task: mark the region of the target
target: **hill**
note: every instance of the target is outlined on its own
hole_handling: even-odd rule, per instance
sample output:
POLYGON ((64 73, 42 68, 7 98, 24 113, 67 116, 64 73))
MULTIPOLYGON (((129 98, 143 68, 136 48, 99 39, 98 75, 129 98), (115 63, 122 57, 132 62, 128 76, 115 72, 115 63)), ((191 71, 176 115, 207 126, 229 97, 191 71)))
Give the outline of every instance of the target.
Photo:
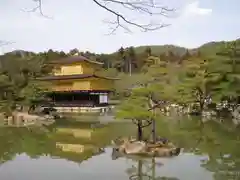
POLYGON ((179 55, 183 55, 185 52, 186 54, 187 48, 182 47, 173 45, 154 45, 152 46, 139 46, 134 48, 136 53, 138 54, 143 53, 146 49, 147 48, 151 48, 152 54, 156 54, 157 55, 169 52, 170 51, 174 53, 175 54, 179 55))
MULTIPOLYGON (((176 55, 182 56, 184 54, 188 51, 191 53, 193 52, 200 51, 205 54, 212 54, 217 52, 220 48, 224 46, 225 43, 230 42, 234 42, 232 41, 219 41, 217 42, 212 42, 206 43, 197 48, 189 49, 187 48, 174 45, 150 45, 133 47, 136 54, 140 54, 145 52, 146 48, 151 48, 151 51, 153 55, 159 55, 165 53, 172 52, 176 55)), ((24 55, 27 56, 30 54, 34 54, 35 53, 24 50, 16 50, 5 54, 12 54, 24 56, 24 55)), ((106 54, 102 53, 101 55, 106 56, 111 55, 109 56, 114 56, 119 52, 112 52, 114 53, 106 54)), ((85 52, 88 54, 95 55, 99 55, 92 52, 85 52)), ((240 38, 236 40, 237 44, 240 44, 240 38)), ((56 51, 52 51, 57 53, 59 53, 56 51)), ((53 50, 49 50, 49 52, 51 51, 53 50)))
MULTIPOLYGON (((212 42, 206 43, 197 48, 190 49, 183 47, 172 45, 164 45, 142 46, 134 47, 136 53, 138 54, 143 53, 146 49, 147 48, 151 48, 152 54, 157 55, 164 53, 166 53, 170 51, 177 55, 178 55, 182 56, 187 50, 191 53, 198 51, 199 51, 204 54, 214 54, 219 51, 219 49, 223 47, 226 44, 224 43, 234 42, 232 41, 219 41, 217 42, 212 42)), ((240 39, 237 39, 236 41, 240 46, 240 39)))
MULTIPOLYGON (((234 41, 220 41, 218 42, 211 42, 204 44, 198 48, 197 49, 203 53, 207 55, 212 55, 217 53, 215 52, 219 52, 219 51, 222 47, 223 49, 227 42, 228 43, 233 43, 234 41)), ((238 46, 240 47, 240 39, 239 39, 235 40, 235 41, 237 45, 238 46)))

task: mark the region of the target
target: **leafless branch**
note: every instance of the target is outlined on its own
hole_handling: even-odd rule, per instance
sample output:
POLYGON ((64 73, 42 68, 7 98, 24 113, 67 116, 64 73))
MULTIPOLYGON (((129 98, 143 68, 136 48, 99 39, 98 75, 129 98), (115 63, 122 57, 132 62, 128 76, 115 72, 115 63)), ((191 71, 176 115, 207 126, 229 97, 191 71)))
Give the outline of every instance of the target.
POLYGON ((109 21, 108 23, 112 25, 113 25, 112 31, 109 33, 112 34, 118 29, 121 28, 128 32, 132 32, 131 31, 128 27, 128 25, 133 26, 138 28, 142 31, 144 32, 157 30, 161 28, 169 26, 169 24, 161 23, 155 23, 151 22, 142 24, 126 18, 126 16, 122 13, 116 11, 109 7, 109 4, 114 4, 119 5, 125 8, 126 9, 143 14, 149 16, 154 16, 170 17, 169 15, 174 12, 174 10, 164 6, 158 6, 156 0, 105 0, 93 0, 96 4, 107 11, 116 16, 116 20, 114 21, 109 21))
POLYGON ((48 16, 43 12, 43 8, 42 3, 43 0, 32 0, 32 1, 36 2, 36 6, 33 8, 29 10, 22 10, 25 12, 39 12, 41 16, 45 17, 46 18, 52 19, 52 17, 48 16))
MULTIPOLYGON (((116 19, 113 21, 104 21, 110 25, 111 30, 109 34, 114 34, 119 28, 124 29, 126 32, 131 33, 130 26, 140 29, 143 32, 157 30, 170 25, 160 22, 162 23, 155 23, 151 21, 153 16, 158 16, 168 18, 171 14, 175 12, 175 10, 167 7, 168 6, 159 5, 161 0, 92 0, 93 2, 111 14, 115 16, 116 19), (119 9, 126 10, 128 10, 132 12, 139 13, 139 15, 144 15, 150 19, 148 23, 141 23, 134 20, 128 19, 126 13, 120 12, 119 13, 119 9), (115 5, 117 10, 113 10, 115 9, 111 7, 111 5, 115 5)), ((31 10, 26 12, 38 12, 43 16, 49 18, 49 16, 46 16, 43 12, 42 3, 43 5, 43 0, 32 0, 37 3, 36 7, 35 7, 31 10)))

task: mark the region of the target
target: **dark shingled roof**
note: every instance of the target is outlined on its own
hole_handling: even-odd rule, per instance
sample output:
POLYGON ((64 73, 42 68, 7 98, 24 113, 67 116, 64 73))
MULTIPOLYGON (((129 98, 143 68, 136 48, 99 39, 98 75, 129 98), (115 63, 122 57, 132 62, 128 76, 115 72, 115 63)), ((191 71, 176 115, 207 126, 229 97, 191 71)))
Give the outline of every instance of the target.
POLYGON ((80 62, 84 61, 90 63, 101 65, 103 65, 103 63, 101 62, 91 60, 83 56, 79 56, 81 55, 77 56, 72 56, 59 59, 59 60, 52 61, 48 64, 67 64, 80 62))
POLYGON ((66 75, 54 76, 50 76, 38 78, 36 79, 41 80, 61 80, 76 79, 81 79, 94 77, 97 78, 112 80, 118 80, 118 78, 104 77, 96 75, 90 74, 76 74, 72 75, 66 75))

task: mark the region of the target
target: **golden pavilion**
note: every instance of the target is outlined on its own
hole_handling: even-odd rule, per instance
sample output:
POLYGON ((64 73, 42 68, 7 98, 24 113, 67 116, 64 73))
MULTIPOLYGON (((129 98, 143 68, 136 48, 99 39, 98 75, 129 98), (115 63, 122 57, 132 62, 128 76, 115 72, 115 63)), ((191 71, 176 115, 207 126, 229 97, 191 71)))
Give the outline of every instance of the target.
POLYGON ((47 81, 51 82, 51 90, 47 94, 53 103, 55 108, 59 109, 59 108, 63 111, 71 107, 70 111, 74 111, 79 112, 79 108, 85 108, 90 108, 105 107, 109 105, 109 93, 113 91, 115 78, 105 77, 96 75, 97 71, 102 68, 103 63, 96 61, 91 60, 83 56, 76 55, 69 57, 50 62, 53 67, 51 75, 46 77, 39 78, 39 80, 47 81))

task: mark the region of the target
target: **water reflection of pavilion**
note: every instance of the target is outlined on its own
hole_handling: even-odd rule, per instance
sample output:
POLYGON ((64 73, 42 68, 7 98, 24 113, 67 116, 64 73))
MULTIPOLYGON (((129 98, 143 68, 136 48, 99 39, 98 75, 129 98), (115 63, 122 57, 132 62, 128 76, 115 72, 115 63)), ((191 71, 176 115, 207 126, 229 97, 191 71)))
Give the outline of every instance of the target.
MULTIPOLYGON (((182 156, 181 160, 177 159, 173 161, 176 166, 175 171, 163 161, 164 166, 159 167, 155 164, 156 170, 156 179, 168 179, 165 177, 158 177, 164 175, 168 177, 174 176, 180 179, 187 179, 181 175, 185 173, 187 177, 194 176, 188 179, 195 179, 196 172, 199 172, 198 177, 207 173, 207 177, 210 171, 214 176, 212 179, 239 179, 240 155, 239 146, 240 148, 240 138, 239 129, 230 128, 227 123, 217 123, 214 121, 208 121, 203 123, 198 119, 186 119, 173 120, 167 119, 161 121, 157 121, 158 132, 163 136, 168 137, 185 149, 182 156), (184 163, 191 162, 197 162, 190 166, 188 165, 182 168, 184 163), (201 166, 205 172, 195 171, 201 166)), ((136 128, 132 124, 122 123, 114 123, 101 127, 96 124, 93 129, 92 123, 74 122, 69 123, 58 124, 49 131, 43 131, 38 126, 33 129, 26 128, 0 127, 0 163, 2 164, 8 161, 14 162, 16 155, 26 154, 32 159, 37 159, 46 156, 55 157, 75 162, 80 163, 103 151, 98 151, 100 147, 106 147, 112 139, 123 134, 126 136, 131 133, 134 134, 136 128)), ((147 162, 137 159, 127 164, 121 160, 113 162, 110 159, 111 154, 106 148, 106 153, 88 162, 86 166, 82 166, 82 169, 91 169, 93 163, 97 163, 98 167, 104 164, 110 167, 117 163, 124 164, 123 170, 127 170, 129 177, 133 175, 134 180, 141 179, 135 175, 142 174, 147 174, 153 177, 151 167, 151 159, 147 162)), ((25 162, 21 161, 19 166, 23 166, 25 162)), ((118 167, 115 172, 120 173, 118 167)), ((99 168, 104 171, 106 168, 99 168)), ((82 172, 79 167, 78 172, 82 172)), ((147 179, 143 177, 142 180, 147 179)))
POLYGON ((56 131, 52 137, 55 142, 56 146, 56 151, 53 152, 52 155, 55 156, 76 162, 81 162, 90 158, 93 156, 100 154, 104 152, 104 146, 100 144, 96 144, 97 139, 96 138, 99 134, 100 128, 99 131, 92 128, 91 123, 75 122, 73 124, 69 123, 62 126, 61 125, 56 127, 55 129, 56 131))
POLYGON ((114 123, 101 124, 100 122, 78 121, 72 120, 74 121, 63 121, 57 124, 55 128, 55 131, 51 137, 51 139, 55 142, 56 146, 56 151, 53 153, 51 155, 77 162, 81 162, 93 156, 98 155, 104 153, 104 148, 111 144, 111 140, 119 136, 126 135, 132 135, 134 129, 135 131, 135 126, 130 123, 130 124, 124 122, 114 123))

